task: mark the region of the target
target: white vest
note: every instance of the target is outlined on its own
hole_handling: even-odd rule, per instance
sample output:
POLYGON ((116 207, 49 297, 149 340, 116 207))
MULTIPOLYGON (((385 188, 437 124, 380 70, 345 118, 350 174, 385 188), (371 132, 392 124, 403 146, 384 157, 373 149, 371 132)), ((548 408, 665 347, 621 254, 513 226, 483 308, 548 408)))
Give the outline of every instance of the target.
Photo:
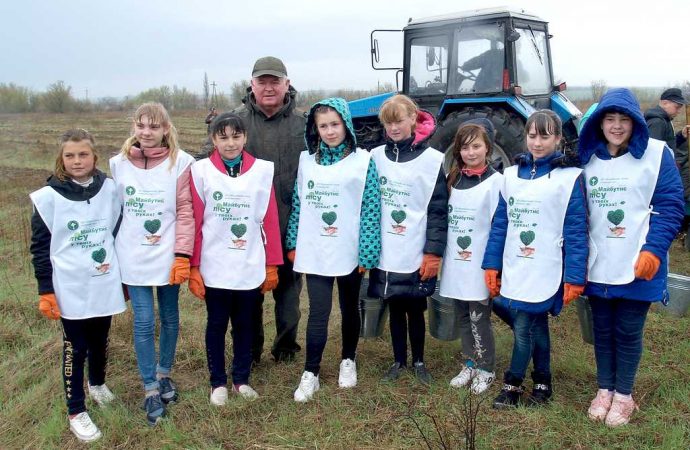
POLYGON ((507 203, 508 223, 507 234, 504 248, 501 295, 507 298, 532 303, 537 303, 548 300, 557 292, 561 284, 563 269, 562 253, 563 227, 568 204, 576 179, 583 170, 575 168, 556 168, 548 174, 533 180, 526 180, 518 177, 517 166, 511 166, 504 171, 505 181, 504 198, 507 203))
POLYGON ((608 160, 601 160, 595 154, 585 167, 590 219, 590 248, 588 265, 589 281, 606 284, 621 285, 634 281, 634 266, 641 248, 646 241, 651 210, 650 205, 658 177, 664 146, 664 142, 650 138, 648 146, 641 159, 637 160, 630 153, 608 160))
POLYGON ((296 272, 329 276, 342 276, 350 273, 358 266, 359 246, 359 233, 361 214, 361 206, 369 163, 370 155, 367 151, 359 149, 332 165, 324 166, 316 163, 315 156, 306 151, 301 152, 297 180, 298 193, 300 198, 300 211, 294 268, 296 272))
POLYGON ((424 245, 426 241, 427 211, 443 160, 443 154, 430 147, 425 150, 413 160, 405 162, 396 162, 389 160, 385 153, 385 145, 371 150, 371 155, 376 164, 380 179, 381 203, 381 243, 382 247, 378 269, 400 273, 409 273, 417 271, 421 266, 424 245))
POLYGON ((440 295, 462 300, 481 301, 489 298, 489 293, 484 280, 484 271, 481 267, 488 239, 492 221, 498 202, 500 191, 503 185, 503 175, 496 173, 473 188, 462 190, 452 189, 449 197, 447 244, 443 260, 440 284, 440 295))
POLYGON ((124 284, 139 286, 156 286, 167 285, 173 261, 176 235, 176 207, 177 181, 179 177, 194 161, 193 157, 180 150, 177 155, 175 167, 170 168, 170 158, 151 169, 139 169, 120 154, 110 159, 111 174, 117 185, 118 194, 123 207, 123 219, 116 240, 116 248, 121 264, 122 280, 124 284))
POLYGON ((274 173, 274 164, 257 158, 249 170, 234 178, 218 170, 208 158, 195 163, 192 167, 191 172, 194 185, 205 206, 204 210, 202 230, 203 239, 201 250, 200 271, 206 286, 223 289, 248 290, 258 288, 265 280, 266 256, 262 224, 268 208, 274 173))
POLYGON ((30 194, 33 204, 51 233, 50 258, 53 270, 52 280, 56 298, 63 318, 73 320, 107 316, 123 312, 125 308, 120 276, 120 269, 114 247, 113 230, 119 217, 120 209, 113 180, 106 179, 100 191, 88 201, 73 201, 67 199, 48 186, 42 188, 30 194))

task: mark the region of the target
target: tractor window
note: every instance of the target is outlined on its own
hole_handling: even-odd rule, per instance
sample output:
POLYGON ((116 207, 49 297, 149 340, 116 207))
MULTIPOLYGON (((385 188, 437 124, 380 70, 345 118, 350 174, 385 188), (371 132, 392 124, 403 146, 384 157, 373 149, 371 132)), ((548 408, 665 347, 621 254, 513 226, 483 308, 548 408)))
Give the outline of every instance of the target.
POLYGON ((502 90, 502 79, 505 62, 504 29, 501 23, 489 23, 481 25, 462 27, 457 34, 457 71, 454 92, 459 93, 483 93, 498 92, 502 90))
POLYGON ((550 64, 547 48, 547 40, 545 32, 540 30, 536 30, 529 28, 517 28, 521 36, 516 42, 517 84, 522 87, 522 94, 527 95, 542 94, 549 93, 552 89, 549 70, 550 64))
POLYGON ((411 39, 410 62, 410 69, 409 90, 412 95, 434 95, 445 94, 447 89, 448 39, 446 35, 415 38, 411 39))

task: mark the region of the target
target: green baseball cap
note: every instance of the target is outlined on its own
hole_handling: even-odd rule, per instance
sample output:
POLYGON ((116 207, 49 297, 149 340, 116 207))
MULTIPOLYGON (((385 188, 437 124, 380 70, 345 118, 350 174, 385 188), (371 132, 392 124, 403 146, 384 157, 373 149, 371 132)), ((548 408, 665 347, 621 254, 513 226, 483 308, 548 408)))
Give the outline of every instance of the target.
POLYGON ((270 75, 282 78, 287 78, 287 71, 282 61, 275 57, 267 56, 258 59, 255 63, 253 68, 252 75, 253 78, 262 76, 263 75, 270 75))

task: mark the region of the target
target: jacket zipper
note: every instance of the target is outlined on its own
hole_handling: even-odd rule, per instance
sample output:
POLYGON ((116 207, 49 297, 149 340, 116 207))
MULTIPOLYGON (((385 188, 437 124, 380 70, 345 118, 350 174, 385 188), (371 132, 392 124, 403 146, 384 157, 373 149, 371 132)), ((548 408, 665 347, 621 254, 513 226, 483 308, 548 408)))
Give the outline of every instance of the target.
POLYGON ((392 150, 395 154, 396 156, 395 161, 397 164, 399 155, 399 150, 397 146, 397 143, 394 143, 394 146, 392 150))
POLYGON ((386 298, 388 285, 388 271, 386 271, 385 274, 385 279, 384 292, 383 297, 386 298))
POLYGON ((533 163, 532 170, 531 168, 530 175, 531 175, 530 179, 533 180, 536 175, 536 163, 533 163))

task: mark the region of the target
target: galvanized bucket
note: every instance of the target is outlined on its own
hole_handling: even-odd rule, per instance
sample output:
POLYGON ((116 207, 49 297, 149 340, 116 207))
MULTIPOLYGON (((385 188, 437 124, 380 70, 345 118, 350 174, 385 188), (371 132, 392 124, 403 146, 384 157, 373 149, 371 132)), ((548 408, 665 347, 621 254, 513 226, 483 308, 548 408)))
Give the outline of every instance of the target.
POLYGON ((594 345, 594 341, 593 322, 591 308, 588 298, 585 296, 580 296, 575 302, 580 325, 580 329, 583 341, 591 345, 594 345))
POLYGON ((428 298, 428 306, 429 332, 434 338, 445 341, 453 341, 460 338, 460 302, 457 300, 441 296, 437 288, 433 295, 428 298))
POLYGON ((667 287, 669 294, 668 304, 666 305, 659 303, 659 310, 666 313, 682 317, 686 315, 690 306, 690 277, 671 273, 669 273, 667 279, 667 287))
POLYGON ((369 282, 368 278, 362 280, 359 298, 359 310, 361 322, 360 337, 365 338, 376 338, 382 335, 384 327, 388 314, 388 306, 386 301, 380 298, 369 297, 367 293, 369 282))

